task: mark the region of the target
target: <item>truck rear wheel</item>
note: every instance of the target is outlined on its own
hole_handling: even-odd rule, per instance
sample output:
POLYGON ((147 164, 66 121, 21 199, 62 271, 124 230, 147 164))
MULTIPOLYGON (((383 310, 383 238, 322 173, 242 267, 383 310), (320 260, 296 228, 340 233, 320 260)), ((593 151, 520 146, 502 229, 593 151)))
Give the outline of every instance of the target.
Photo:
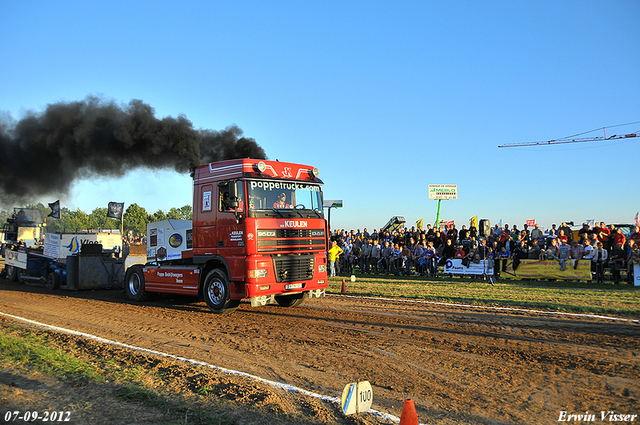
POLYGON ((230 292, 228 279, 225 273, 219 269, 214 269, 209 272, 205 279, 203 290, 203 295, 206 303, 212 312, 219 314, 230 313, 234 311, 239 306, 239 300, 230 300, 230 292))
POLYGON ((146 293, 144 288, 145 284, 144 274, 141 267, 137 266, 131 266, 127 271, 125 279, 125 291, 127 296, 130 300, 139 302, 142 301, 146 301, 150 298, 148 293, 146 293))
POLYGON ((299 293, 287 295, 279 295, 275 296, 275 300, 280 306, 285 307, 294 307, 298 306, 303 303, 304 299, 304 293, 299 293))

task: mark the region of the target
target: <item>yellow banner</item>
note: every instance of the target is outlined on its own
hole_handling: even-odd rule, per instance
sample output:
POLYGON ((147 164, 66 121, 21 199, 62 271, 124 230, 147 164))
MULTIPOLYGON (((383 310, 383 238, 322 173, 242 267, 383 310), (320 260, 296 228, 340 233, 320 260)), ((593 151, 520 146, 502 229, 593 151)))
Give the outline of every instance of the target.
MULTIPOLYGON (((550 260, 521 260, 517 270, 513 271, 513 260, 507 260, 507 265, 506 270, 501 271, 500 277, 508 279, 543 279, 576 280, 591 280, 591 264, 590 260, 579 260, 578 267, 574 270, 574 260, 567 260, 565 271, 560 270, 560 265, 558 261, 550 260)), ((502 269, 502 263, 499 267, 502 269)))
POLYGON ((477 230, 478 224, 478 217, 477 215, 469 219, 470 227, 475 227, 477 230))

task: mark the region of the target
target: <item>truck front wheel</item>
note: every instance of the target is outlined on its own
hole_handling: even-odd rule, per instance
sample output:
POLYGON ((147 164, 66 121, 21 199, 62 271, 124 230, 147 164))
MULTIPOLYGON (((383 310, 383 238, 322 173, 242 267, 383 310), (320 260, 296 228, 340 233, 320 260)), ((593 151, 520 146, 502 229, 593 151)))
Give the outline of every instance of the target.
POLYGON ((125 279, 125 291, 127 296, 130 300, 139 302, 142 301, 146 301, 151 297, 144 291, 145 283, 144 274, 141 267, 137 266, 131 266, 127 271, 125 279))
POLYGON ((220 314, 233 312, 239 305, 239 301, 230 299, 229 283, 225 273, 219 269, 214 269, 209 272, 205 279, 203 290, 203 295, 206 303, 212 312, 220 314))

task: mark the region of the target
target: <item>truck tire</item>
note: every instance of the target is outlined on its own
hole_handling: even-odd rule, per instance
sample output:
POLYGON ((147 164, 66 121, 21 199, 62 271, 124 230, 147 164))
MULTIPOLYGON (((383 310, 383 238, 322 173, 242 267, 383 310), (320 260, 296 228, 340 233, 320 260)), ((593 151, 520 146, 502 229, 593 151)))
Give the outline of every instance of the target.
POLYGON ((212 269, 207 275, 204 282, 203 293, 204 298, 207 305, 212 312, 219 314, 231 313, 238 307, 239 301, 230 299, 229 281, 225 273, 219 269, 212 269))
POLYGON ((60 277, 57 273, 53 272, 50 272, 47 276, 47 280, 46 284, 47 288, 51 290, 55 290, 59 289, 60 283, 60 277))
POLYGON ((150 296, 145 290, 145 283, 144 274, 141 267, 137 266, 132 266, 127 271, 124 284, 126 294, 129 300, 140 302, 149 300, 150 296))
POLYGON ((294 307, 298 306, 303 303, 304 299, 304 292, 292 294, 286 295, 281 295, 275 296, 275 300, 277 304, 283 307, 294 307))

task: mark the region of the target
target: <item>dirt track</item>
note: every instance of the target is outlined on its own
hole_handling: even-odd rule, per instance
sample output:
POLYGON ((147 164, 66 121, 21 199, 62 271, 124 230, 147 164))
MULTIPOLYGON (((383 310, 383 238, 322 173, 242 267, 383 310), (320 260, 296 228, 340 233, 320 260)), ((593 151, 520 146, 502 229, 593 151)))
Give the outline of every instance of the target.
POLYGON ((601 411, 614 411, 619 414, 640 414, 640 323, 582 317, 526 314, 408 302, 391 302, 336 296, 310 301, 294 309, 275 307, 251 308, 245 303, 232 315, 220 316, 210 313, 204 303, 185 298, 166 298, 144 304, 130 304, 122 291, 57 292, 0 280, 0 312, 96 335, 108 339, 202 361, 300 387, 317 393, 338 397, 345 385, 358 379, 371 381, 374 392, 374 409, 399 416, 405 397, 415 401, 420 422, 444 424, 542 424, 557 423, 562 410, 574 414, 595 413, 599 422, 601 411))

